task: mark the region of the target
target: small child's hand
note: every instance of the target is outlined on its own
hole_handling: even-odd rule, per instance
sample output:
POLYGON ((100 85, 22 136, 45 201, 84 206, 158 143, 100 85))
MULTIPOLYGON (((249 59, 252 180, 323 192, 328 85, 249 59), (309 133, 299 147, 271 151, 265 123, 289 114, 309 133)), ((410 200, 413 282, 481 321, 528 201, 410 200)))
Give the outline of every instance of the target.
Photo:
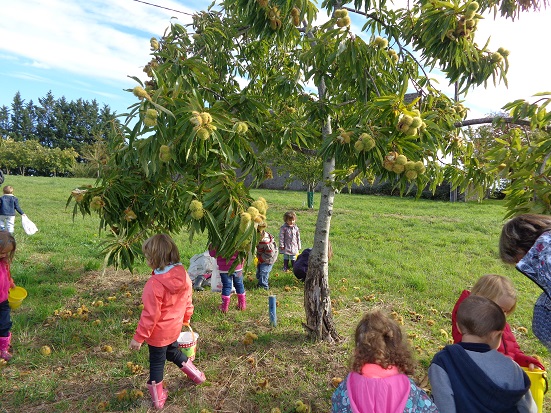
POLYGON ((188 322, 183 322, 183 326, 190 328, 190 323, 188 322))
POLYGON ((133 350, 137 351, 140 350, 142 343, 137 342, 136 340, 132 339, 129 346, 130 349, 133 350))

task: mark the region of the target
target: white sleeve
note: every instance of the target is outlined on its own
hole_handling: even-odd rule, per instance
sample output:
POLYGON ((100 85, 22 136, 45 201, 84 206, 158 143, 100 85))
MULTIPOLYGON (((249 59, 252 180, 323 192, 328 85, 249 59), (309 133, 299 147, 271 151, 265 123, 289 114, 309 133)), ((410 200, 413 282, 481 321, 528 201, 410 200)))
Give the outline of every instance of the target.
POLYGON ((437 407, 440 412, 451 413, 456 413, 456 409, 453 392, 449 378, 446 371, 439 366, 434 364, 431 364, 428 370, 429 381, 430 381, 432 392, 432 396, 437 407))

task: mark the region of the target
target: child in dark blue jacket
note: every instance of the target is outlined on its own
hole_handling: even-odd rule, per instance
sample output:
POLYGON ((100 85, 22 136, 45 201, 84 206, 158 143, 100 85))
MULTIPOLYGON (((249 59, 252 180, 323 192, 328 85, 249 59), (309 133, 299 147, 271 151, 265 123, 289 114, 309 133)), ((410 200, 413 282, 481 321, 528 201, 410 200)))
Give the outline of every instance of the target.
POLYGON ((13 186, 7 185, 3 187, 3 195, 0 199, 0 230, 6 230, 11 233, 14 233, 15 214, 16 210, 20 215, 25 216, 25 215, 21 208, 20 209, 18 198, 13 195, 13 186))

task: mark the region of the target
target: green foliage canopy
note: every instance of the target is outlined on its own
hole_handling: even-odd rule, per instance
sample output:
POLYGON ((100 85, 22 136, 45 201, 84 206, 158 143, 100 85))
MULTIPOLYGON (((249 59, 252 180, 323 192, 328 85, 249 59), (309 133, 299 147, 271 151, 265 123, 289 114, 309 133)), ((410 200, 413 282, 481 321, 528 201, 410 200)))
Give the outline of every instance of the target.
MULTIPOLYGON (((149 78, 145 83, 135 77, 137 103, 131 107, 125 125, 115 125, 107 147, 112 155, 96 185, 73 193, 67 204, 75 200, 74 213, 99 212, 101 229, 109 229, 112 239, 106 246, 107 262, 131 268, 139 252, 139 242, 154 231, 174 233, 186 228, 191 235, 207 230, 209 243, 227 258, 237 250, 243 258, 255 243, 255 222, 250 209, 254 202, 243 183, 246 174, 253 177, 253 185, 266 177, 266 167, 257 156, 257 149, 298 147, 317 151, 322 159, 333 165, 327 185, 334 190, 361 176, 376 176, 405 191, 416 185, 419 192, 429 183, 434 187, 447 178, 458 185, 485 178, 484 172, 465 161, 470 147, 450 144, 450 135, 466 116, 466 107, 442 94, 423 68, 439 68, 462 89, 504 79, 508 68, 507 50, 490 51, 473 40, 480 12, 495 8, 513 19, 524 6, 504 7, 511 0, 474 2, 416 1, 411 8, 389 8, 385 2, 354 1, 354 8, 344 7, 341 1, 323 1, 321 7, 328 17, 325 21, 315 3, 307 0, 240 0, 215 2, 208 10, 196 13, 190 26, 172 23, 161 39, 151 39, 151 60, 144 69, 149 78), (351 32, 349 12, 366 19, 360 34, 351 32), (451 154, 464 161, 450 167, 440 162, 451 154), (405 97, 412 84, 419 98, 409 102, 405 97), (420 52, 418 60, 406 47, 420 52)), ((529 8, 539 8, 536 1, 529 8)))

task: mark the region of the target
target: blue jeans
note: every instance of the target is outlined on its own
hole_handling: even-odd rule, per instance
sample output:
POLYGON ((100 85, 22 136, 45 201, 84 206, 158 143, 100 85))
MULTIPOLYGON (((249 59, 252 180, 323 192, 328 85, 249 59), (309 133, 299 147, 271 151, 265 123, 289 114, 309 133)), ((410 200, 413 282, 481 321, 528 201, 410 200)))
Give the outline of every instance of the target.
POLYGON ((242 270, 232 273, 231 275, 227 273, 220 273, 222 284, 222 296, 230 296, 232 289, 232 281, 237 294, 244 294, 245 290, 243 282, 243 277, 242 270))
POLYGON ((260 263, 257 266, 257 268, 256 277, 258 281, 258 286, 267 290, 269 287, 268 282, 269 274, 274 264, 260 263))
POLYGON ((180 368, 187 362, 188 358, 180 349, 177 342, 173 342, 172 344, 162 347, 157 347, 148 345, 149 349, 150 375, 149 384, 154 380, 157 384, 163 380, 165 363, 167 360, 172 362, 180 368))

